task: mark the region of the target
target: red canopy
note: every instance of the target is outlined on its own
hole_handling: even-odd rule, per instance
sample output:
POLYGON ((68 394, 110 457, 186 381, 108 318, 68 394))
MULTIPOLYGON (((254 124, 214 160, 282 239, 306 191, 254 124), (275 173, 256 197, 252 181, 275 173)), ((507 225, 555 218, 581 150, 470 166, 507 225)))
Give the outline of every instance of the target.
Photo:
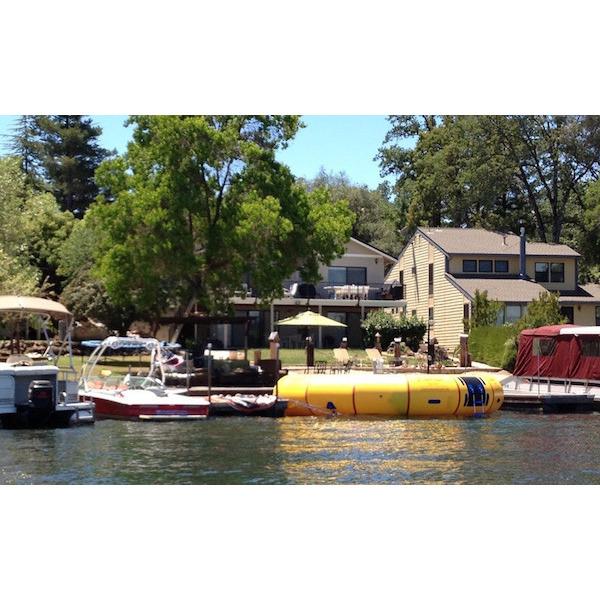
POLYGON ((600 380, 600 328, 583 328, 572 325, 552 325, 533 329, 523 330, 520 335, 518 353, 514 374, 518 376, 547 377, 565 379, 600 380))

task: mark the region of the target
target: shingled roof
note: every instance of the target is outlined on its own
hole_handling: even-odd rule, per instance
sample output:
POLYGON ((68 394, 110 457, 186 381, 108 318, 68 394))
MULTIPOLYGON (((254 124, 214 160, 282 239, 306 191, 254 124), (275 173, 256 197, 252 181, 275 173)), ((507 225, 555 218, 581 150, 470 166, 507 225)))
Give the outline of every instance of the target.
MULTIPOLYGON (((507 234, 474 228, 418 228, 418 230, 446 254, 502 255, 518 256, 520 252, 520 236, 513 234, 507 234)), ((534 256, 580 257, 580 254, 564 244, 560 244, 536 242, 526 242, 526 255, 534 256)))
POLYGON ((537 283, 529 280, 515 278, 510 280, 504 279, 478 278, 456 278, 447 274, 448 279, 457 287, 467 294, 470 298, 474 298, 476 290, 482 292, 487 291, 489 300, 497 300, 503 302, 526 303, 538 298, 540 294, 546 291, 544 287, 537 283))

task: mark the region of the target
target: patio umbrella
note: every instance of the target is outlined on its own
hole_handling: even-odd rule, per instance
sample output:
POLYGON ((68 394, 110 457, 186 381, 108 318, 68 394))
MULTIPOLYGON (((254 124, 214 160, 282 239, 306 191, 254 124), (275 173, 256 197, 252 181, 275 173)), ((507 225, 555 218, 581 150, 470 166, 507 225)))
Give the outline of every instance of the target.
POLYGON ((309 310, 307 310, 294 316, 283 319, 277 322, 276 324, 281 326, 286 325, 300 327, 348 327, 344 324, 309 310))

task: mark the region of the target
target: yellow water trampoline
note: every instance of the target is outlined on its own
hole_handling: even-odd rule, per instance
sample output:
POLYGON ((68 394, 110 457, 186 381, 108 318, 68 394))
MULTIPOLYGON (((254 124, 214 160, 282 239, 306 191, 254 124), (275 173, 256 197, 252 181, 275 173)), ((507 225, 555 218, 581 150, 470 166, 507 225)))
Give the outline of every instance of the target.
POLYGON ((290 373, 279 380, 276 390, 279 397, 288 401, 286 416, 305 416, 331 413, 345 415, 374 415, 404 417, 462 417, 487 416, 500 408, 504 398, 502 386, 494 376, 486 373, 457 375, 408 373, 404 374, 383 374, 361 373, 323 375, 290 373))

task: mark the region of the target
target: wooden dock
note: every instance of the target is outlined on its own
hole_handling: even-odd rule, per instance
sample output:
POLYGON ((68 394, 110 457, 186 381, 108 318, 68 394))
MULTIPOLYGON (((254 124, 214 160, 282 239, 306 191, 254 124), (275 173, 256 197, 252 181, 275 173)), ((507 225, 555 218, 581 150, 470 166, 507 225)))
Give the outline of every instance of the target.
POLYGON ((541 393, 527 392, 516 390, 508 390, 504 392, 504 402, 500 410, 527 412, 560 413, 583 413, 600 412, 600 400, 596 400, 592 395, 585 394, 561 393, 541 393))

